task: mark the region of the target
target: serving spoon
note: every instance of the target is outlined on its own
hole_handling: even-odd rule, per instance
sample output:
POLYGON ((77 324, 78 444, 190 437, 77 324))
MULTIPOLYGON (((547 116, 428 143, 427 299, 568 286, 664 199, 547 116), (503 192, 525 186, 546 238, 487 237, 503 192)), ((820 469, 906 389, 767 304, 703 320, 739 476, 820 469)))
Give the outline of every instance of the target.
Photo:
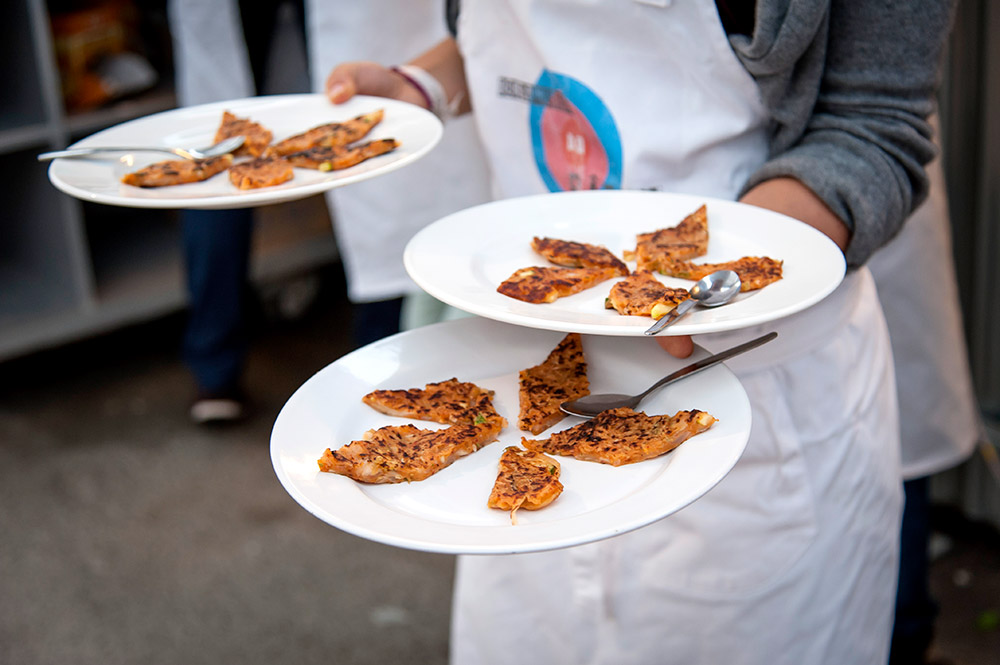
POLYGON ((241 146, 245 140, 245 136, 237 136, 228 138, 211 146, 200 148, 175 148, 163 146, 123 147, 85 147, 42 153, 37 156, 38 161, 47 161, 57 158, 64 158, 85 156, 107 152, 160 152, 169 153, 190 160, 210 158, 232 152, 241 146))
POLYGON ((675 322, 696 304, 700 304, 706 307, 715 307, 725 304, 740 292, 741 282, 738 274, 731 270, 721 270, 709 274, 697 282, 689 291, 689 297, 679 303, 669 312, 654 323, 644 334, 650 336, 655 335, 675 322))
POLYGON ((646 397, 654 391, 664 386, 713 366, 726 360, 769 342, 777 337, 777 332, 771 332, 762 336, 705 358, 682 368, 661 379, 644 391, 634 396, 622 394, 602 394, 590 395, 574 400, 562 403, 559 408, 567 414, 591 418, 606 410, 622 407, 634 408, 646 397))

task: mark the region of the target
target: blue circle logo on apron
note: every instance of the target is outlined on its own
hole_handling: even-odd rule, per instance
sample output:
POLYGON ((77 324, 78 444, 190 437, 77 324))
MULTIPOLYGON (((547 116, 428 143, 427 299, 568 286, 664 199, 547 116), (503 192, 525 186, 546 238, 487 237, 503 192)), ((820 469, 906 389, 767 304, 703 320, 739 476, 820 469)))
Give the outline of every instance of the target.
POLYGON ((598 96, 582 83, 570 77, 543 69, 537 82, 530 113, 530 124, 534 157, 541 176, 552 192, 587 189, 620 189, 622 180, 622 151, 620 138, 613 116, 598 96))

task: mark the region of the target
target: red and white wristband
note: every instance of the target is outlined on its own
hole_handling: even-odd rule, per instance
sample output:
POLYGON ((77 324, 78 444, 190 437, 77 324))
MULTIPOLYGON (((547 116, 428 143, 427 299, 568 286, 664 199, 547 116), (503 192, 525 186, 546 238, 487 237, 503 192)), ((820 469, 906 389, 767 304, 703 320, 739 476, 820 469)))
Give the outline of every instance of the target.
POLYGON ((455 111, 460 101, 460 96, 449 104, 443 87, 435 77, 423 69, 413 65, 390 66, 390 70, 400 75, 420 93, 427 105, 429 110, 442 120, 455 115, 455 111))

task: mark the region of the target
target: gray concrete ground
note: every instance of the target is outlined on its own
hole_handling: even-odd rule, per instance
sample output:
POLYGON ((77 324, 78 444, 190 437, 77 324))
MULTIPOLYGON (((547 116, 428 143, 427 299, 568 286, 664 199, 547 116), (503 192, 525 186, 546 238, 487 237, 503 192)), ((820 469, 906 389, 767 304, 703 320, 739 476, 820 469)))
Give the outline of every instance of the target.
MULTIPOLYGON (((222 429, 191 425, 185 412, 193 387, 176 351, 182 318, 175 317, 0 366, 0 665, 78 664, 307 664, 445 663, 454 558, 380 546, 341 532, 315 519, 292 501, 276 481, 268 456, 269 430, 283 402, 311 374, 349 350, 349 312, 336 276, 316 311, 295 323, 257 322, 247 382, 256 408, 246 422, 222 429)), ((935 562, 932 582, 942 604, 939 652, 959 665, 1000 664, 1000 630, 992 623, 1000 606, 1000 544, 994 531, 978 529, 953 515, 941 514, 948 535, 937 538, 942 552, 935 562)))

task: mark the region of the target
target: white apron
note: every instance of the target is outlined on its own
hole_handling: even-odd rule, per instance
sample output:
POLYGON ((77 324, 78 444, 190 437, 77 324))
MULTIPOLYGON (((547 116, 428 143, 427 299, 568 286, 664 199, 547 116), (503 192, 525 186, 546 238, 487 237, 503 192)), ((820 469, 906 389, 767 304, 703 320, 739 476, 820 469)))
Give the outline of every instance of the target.
MULTIPOLYGON (((931 185, 929 197, 912 215, 894 240, 875 254, 868 263, 875 280, 892 342, 899 402, 903 477, 909 479, 927 476, 957 465, 970 456, 976 444, 983 436, 982 424, 974 394, 959 304, 953 259, 946 187, 940 161, 938 157, 926 167, 931 185)), ((936 115, 931 124, 937 130, 936 115)))
POLYGON ((254 86, 237 3, 233 0, 168 0, 168 14, 173 42, 178 102, 185 106, 249 97, 254 95, 254 86))
MULTIPOLYGON (((678 513, 635 532, 590 545, 529 555, 459 557, 450 654, 453 663, 642 664, 650 663, 882 665, 887 657, 896 575, 898 524, 901 507, 895 391, 888 340, 870 273, 853 272, 836 292, 810 310, 758 329, 700 337, 695 341, 713 351, 774 328, 779 339, 731 362, 751 398, 754 422, 746 453, 726 479, 704 497, 678 513)), ((766 153, 765 116, 755 84, 732 53, 712 0, 583 1, 463 0, 458 32, 473 104, 500 197, 579 187, 649 188, 731 198, 766 153)))
MULTIPOLYGON (((402 259, 405 245, 414 234, 429 223, 461 209, 490 200, 489 177, 472 119, 465 117, 448 120, 441 143, 415 166, 329 192, 327 198, 347 277, 349 299, 357 303, 396 297, 419 290, 406 273, 402 259)), ((326 78, 334 66, 346 61, 370 60, 390 65, 405 63, 447 35, 441 0, 338 0, 307 0, 306 7, 310 61, 314 90, 323 91, 326 78)))

